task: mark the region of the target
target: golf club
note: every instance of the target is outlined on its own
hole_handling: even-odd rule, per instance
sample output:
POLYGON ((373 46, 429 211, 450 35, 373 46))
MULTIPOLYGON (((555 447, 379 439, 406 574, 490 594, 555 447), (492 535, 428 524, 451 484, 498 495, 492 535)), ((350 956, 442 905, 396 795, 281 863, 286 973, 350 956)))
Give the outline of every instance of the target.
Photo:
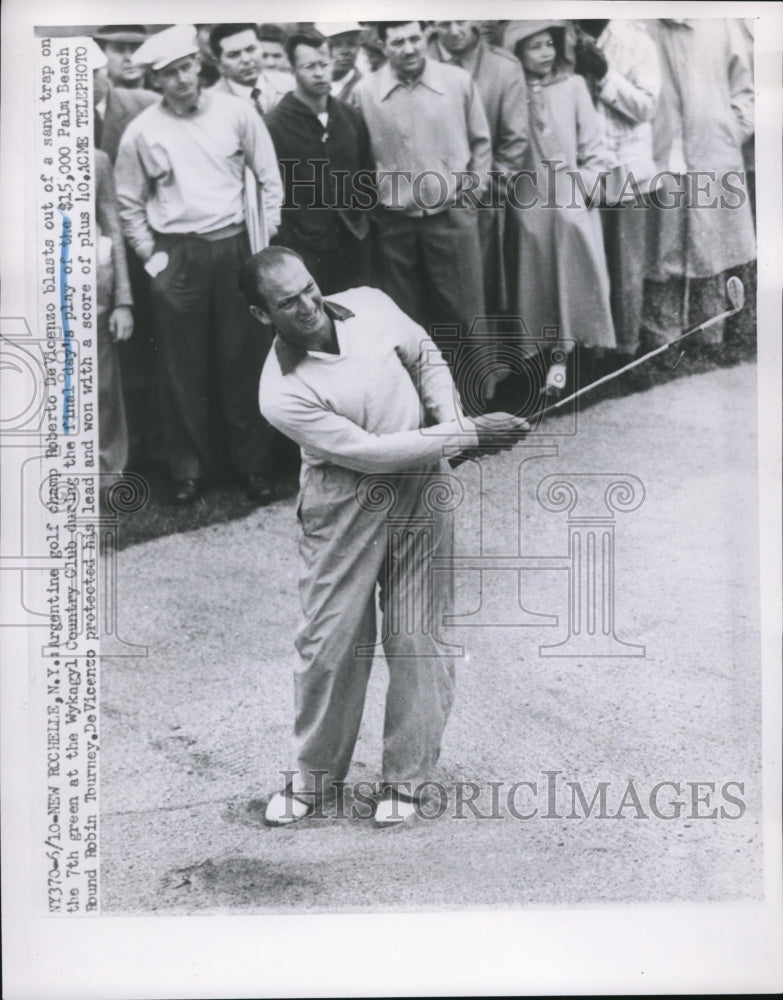
POLYGON ((727 280, 726 293, 730 308, 705 321, 639 358, 604 376, 564 398, 546 407, 537 414, 538 419, 548 413, 553 412, 578 397, 636 367, 653 357, 662 353, 675 344, 694 334, 704 330, 717 323, 736 314, 744 308, 745 294, 744 287, 739 277, 733 275, 727 280))

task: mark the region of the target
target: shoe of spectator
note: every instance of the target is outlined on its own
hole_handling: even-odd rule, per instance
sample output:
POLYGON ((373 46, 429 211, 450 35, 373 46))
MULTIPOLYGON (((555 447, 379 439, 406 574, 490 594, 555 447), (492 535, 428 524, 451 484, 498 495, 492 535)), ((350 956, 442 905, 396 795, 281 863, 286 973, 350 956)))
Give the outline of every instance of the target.
POLYGON ((274 480, 268 477, 257 475, 249 475, 244 478, 243 485, 246 493, 249 499, 259 505, 267 505, 275 499, 276 493, 276 485, 274 480))
POLYGON ((314 802, 309 802, 294 793, 288 784, 283 790, 274 794, 270 799, 265 810, 264 821, 267 826, 278 827, 290 825, 312 814, 315 808, 314 802))
POLYGON ((200 497, 200 487, 199 482, 195 479, 190 478, 175 482, 173 485, 172 498, 174 503, 178 505, 186 505, 192 503, 200 497))
POLYGON ((386 828, 397 827, 416 816, 416 802, 412 797, 404 795, 392 789, 387 789, 377 804, 373 819, 374 826, 378 828, 386 828))

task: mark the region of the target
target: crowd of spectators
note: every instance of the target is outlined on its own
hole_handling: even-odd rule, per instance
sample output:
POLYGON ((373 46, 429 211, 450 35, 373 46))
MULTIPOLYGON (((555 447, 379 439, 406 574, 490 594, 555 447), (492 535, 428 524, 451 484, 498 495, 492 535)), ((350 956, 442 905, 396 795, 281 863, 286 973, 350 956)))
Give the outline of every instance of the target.
MULTIPOLYGON (((275 499, 282 443, 259 414, 257 384, 274 334, 253 322, 236 282, 247 255, 269 242, 297 250, 325 296, 361 285, 379 286, 442 346, 468 411, 487 410, 504 379, 539 379, 533 394, 543 402, 668 341, 725 308, 726 277, 737 273, 752 287, 755 256, 752 29, 741 19, 429 21, 358 23, 110 25, 97 29, 94 98, 98 179, 97 213, 105 243, 99 271, 102 472, 108 476, 158 463, 166 467, 174 503, 191 504, 210 480, 231 475, 258 504, 275 499)), ((701 350, 719 350, 725 330, 717 323, 702 337, 701 350)))

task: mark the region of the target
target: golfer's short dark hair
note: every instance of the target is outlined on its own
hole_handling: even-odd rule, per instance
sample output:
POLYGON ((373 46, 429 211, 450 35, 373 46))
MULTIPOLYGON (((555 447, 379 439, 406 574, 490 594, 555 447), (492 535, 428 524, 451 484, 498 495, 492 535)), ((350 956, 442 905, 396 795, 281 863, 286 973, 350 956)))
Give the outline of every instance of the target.
POLYGON ((384 21, 374 22, 379 40, 385 44, 388 29, 399 27, 415 22, 419 24, 421 30, 424 31, 426 26, 425 21, 418 19, 412 19, 404 21, 384 21))
POLYGON ((295 53, 296 49, 299 45, 303 45, 317 49, 320 49, 326 42, 326 38, 314 29, 308 29, 293 33, 286 39, 285 46, 286 55, 292 67, 295 63, 295 53))
POLYGON ((210 49, 218 60, 222 54, 221 43, 224 39, 248 30, 253 32, 256 38, 259 39, 259 33, 257 25, 253 23, 242 23, 238 24, 221 23, 213 25, 209 35, 209 41, 210 49))
POLYGON ((281 246, 269 246, 247 258, 242 265, 239 276, 239 287, 249 304, 268 312, 268 303, 259 286, 261 281, 284 264, 287 259, 294 258, 304 264, 303 258, 295 251, 287 247, 281 246))

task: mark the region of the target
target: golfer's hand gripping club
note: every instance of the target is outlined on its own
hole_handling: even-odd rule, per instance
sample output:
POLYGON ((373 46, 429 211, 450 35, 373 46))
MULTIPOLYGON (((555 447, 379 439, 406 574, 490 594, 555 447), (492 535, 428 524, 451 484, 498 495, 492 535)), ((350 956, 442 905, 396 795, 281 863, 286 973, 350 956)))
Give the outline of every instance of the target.
POLYGON ((500 451, 509 450, 529 432, 530 426, 525 419, 503 412, 496 412, 471 418, 478 435, 478 448, 468 449, 464 454, 469 457, 478 457, 485 454, 494 454, 500 451))

